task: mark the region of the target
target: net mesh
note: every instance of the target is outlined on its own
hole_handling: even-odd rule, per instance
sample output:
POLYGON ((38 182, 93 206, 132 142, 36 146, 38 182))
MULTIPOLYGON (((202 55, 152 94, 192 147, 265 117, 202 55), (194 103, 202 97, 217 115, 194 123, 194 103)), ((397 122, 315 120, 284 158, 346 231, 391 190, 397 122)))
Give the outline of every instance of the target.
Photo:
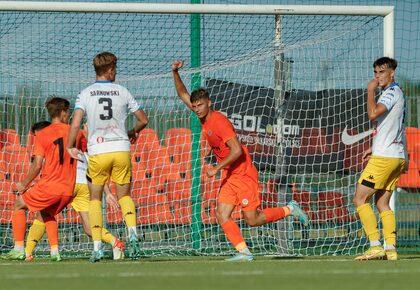
MULTIPOLYGON (((181 75, 187 87, 192 87, 198 75, 202 85, 208 89, 214 108, 227 115, 236 129, 240 141, 246 144, 259 171, 261 208, 283 206, 292 199, 296 200, 309 215, 310 227, 306 229, 290 217, 275 223, 254 228, 246 226, 238 207, 231 216, 240 226, 247 244, 254 253, 282 255, 349 254, 361 251, 367 242, 350 200, 358 175, 362 168, 361 155, 369 142, 368 138, 350 145, 342 144, 341 134, 345 129, 351 135, 368 130, 371 126, 365 112, 365 86, 371 75, 371 62, 383 53, 382 18, 347 16, 281 16, 281 42, 275 40, 275 16, 239 15, 202 15, 200 22, 201 67, 190 68, 191 46, 190 15, 148 14, 119 14, 0 12, 0 18, 1 162, 0 229, 1 246, 4 251, 12 246, 11 214, 15 197, 10 184, 21 179, 28 170, 34 138, 28 131, 33 122, 48 119, 43 104, 48 96, 59 95, 74 100, 79 91, 95 80, 91 62, 94 55, 102 51, 112 51, 119 58, 117 81, 128 88, 143 106, 150 119, 149 125, 132 148, 133 177, 132 194, 137 210, 137 221, 144 255, 206 254, 211 255, 231 254, 234 250, 217 224, 215 215, 217 194, 222 177, 207 178, 204 171, 216 161, 204 139, 195 147, 192 141, 196 130, 191 130, 191 114, 176 96, 170 71, 172 59, 186 59, 186 66, 181 75), (200 163, 199 189, 193 186, 193 169, 200 163), (191 158, 191 150, 198 150, 199 163, 191 158)), ((90 252, 91 244, 82 227, 80 217, 69 207, 58 216, 62 253, 83 256, 90 252)), ((106 226, 120 238, 125 239, 126 231, 121 213, 104 207, 106 226)), ((49 249, 44 239, 38 246, 38 254, 49 249)))

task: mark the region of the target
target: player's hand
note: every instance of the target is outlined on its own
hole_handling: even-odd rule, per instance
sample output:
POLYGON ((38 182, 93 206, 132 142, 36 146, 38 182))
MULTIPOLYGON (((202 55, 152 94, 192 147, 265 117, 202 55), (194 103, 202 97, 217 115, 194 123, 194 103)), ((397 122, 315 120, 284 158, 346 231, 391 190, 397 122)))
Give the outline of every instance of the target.
POLYGON ((118 210, 119 206, 119 204, 115 195, 111 193, 107 194, 106 195, 106 205, 110 207, 110 208, 114 210, 118 210))
POLYGON ((15 182, 15 188, 14 186, 15 191, 20 193, 24 192, 26 188, 21 182, 17 182, 16 184, 15 182))
POLYGON ((216 175, 218 171, 215 167, 211 167, 213 168, 209 168, 206 173, 208 177, 212 177, 216 175))
POLYGON ((172 71, 176 72, 181 68, 183 67, 184 63, 184 61, 180 60, 174 60, 172 63, 172 71))
POLYGON ((67 148, 67 150, 70 156, 74 159, 78 160, 82 162, 84 162, 82 158, 79 156, 84 154, 83 153, 81 150, 80 150, 76 148, 67 148))
POLYGON ((138 133, 135 132, 134 129, 132 129, 127 132, 127 133, 130 143, 133 144, 135 143, 138 137, 138 133))
POLYGON ((369 160, 371 156, 372 152, 371 148, 370 148, 364 152, 362 157, 362 161, 365 162, 369 160))
POLYGON ((371 80, 368 83, 367 87, 368 91, 376 91, 376 90, 379 85, 379 81, 375 78, 371 80))

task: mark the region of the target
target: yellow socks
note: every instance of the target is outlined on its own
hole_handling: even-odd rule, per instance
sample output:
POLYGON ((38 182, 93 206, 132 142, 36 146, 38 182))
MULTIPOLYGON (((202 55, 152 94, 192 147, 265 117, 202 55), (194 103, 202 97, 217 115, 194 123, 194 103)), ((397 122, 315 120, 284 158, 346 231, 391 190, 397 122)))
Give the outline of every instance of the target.
POLYGON ((392 210, 388 210, 381 213, 380 216, 382 222, 384 239, 386 243, 387 247, 391 245, 395 247, 396 245, 396 220, 394 212, 392 210))
POLYGON ((25 251, 27 256, 32 255, 33 251, 37 244, 43 236, 46 228, 45 223, 35 219, 29 230, 29 232, 27 238, 26 246, 25 251))
POLYGON ((103 223, 102 212, 102 202, 99 200, 91 200, 89 204, 89 218, 91 229, 92 237, 93 241, 101 241, 102 235, 102 227, 103 223))
POLYGON ((112 245, 112 244, 115 239, 115 238, 107 229, 103 228, 102 229, 102 236, 101 240, 104 242, 112 245))
POLYGON ((119 202, 123 215, 126 225, 129 229, 134 227, 135 229, 136 225, 136 212, 134 203, 131 198, 130 196, 122 196, 124 197, 120 198, 118 202, 119 202))
POLYGON ((377 220, 375 215, 369 203, 360 206, 356 209, 361 221, 366 234, 371 242, 374 241, 379 241, 379 231, 377 225, 377 220))

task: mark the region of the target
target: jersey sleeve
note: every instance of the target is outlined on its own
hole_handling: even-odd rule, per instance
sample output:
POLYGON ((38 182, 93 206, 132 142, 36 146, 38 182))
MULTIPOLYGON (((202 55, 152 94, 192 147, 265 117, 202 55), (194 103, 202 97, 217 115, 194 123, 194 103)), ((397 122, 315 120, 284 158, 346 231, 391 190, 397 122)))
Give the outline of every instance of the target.
POLYGON ((226 143, 230 140, 236 137, 236 133, 233 126, 227 118, 221 118, 217 120, 216 126, 218 135, 222 138, 223 142, 226 143))
POLYGON ((35 139, 34 149, 32 155, 33 156, 40 156, 45 157, 45 150, 44 145, 42 139, 43 141, 42 134, 40 137, 40 133, 38 133, 36 138, 35 139))
POLYGON ((86 111, 86 107, 83 101, 82 94, 80 93, 77 97, 76 99, 75 106, 74 110, 80 109, 84 111, 86 111))
POLYGON ((139 104, 136 100, 131 94, 127 89, 127 98, 128 108, 131 114, 139 110, 142 110, 143 108, 143 107, 139 105, 139 104))
POLYGON ((398 97, 397 93, 393 90, 389 90, 382 96, 381 96, 378 102, 379 103, 384 105, 388 111, 394 106, 397 101, 398 97))

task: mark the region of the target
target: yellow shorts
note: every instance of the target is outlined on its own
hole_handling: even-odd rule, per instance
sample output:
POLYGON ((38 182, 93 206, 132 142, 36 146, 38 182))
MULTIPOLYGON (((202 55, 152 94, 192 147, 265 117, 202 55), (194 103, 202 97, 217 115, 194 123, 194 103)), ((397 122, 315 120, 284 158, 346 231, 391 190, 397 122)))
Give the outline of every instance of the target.
POLYGON ((394 190, 397 182, 405 167, 405 160, 398 158, 389 158, 377 156, 371 156, 366 167, 363 171, 358 181, 358 183, 377 190, 381 189, 390 190, 394 190))
POLYGON ((113 182, 117 184, 129 184, 131 179, 131 157, 130 152, 112 152, 110 153, 106 153, 90 156, 89 157, 87 175, 88 181, 95 185, 104 185, 112 178, 113 182))
POLYGON ((78 184, 78 182, 75 186, 71 203, 72 206, 76 212, 88 212, 89 210, 90 194, 87 184, 78 184))

